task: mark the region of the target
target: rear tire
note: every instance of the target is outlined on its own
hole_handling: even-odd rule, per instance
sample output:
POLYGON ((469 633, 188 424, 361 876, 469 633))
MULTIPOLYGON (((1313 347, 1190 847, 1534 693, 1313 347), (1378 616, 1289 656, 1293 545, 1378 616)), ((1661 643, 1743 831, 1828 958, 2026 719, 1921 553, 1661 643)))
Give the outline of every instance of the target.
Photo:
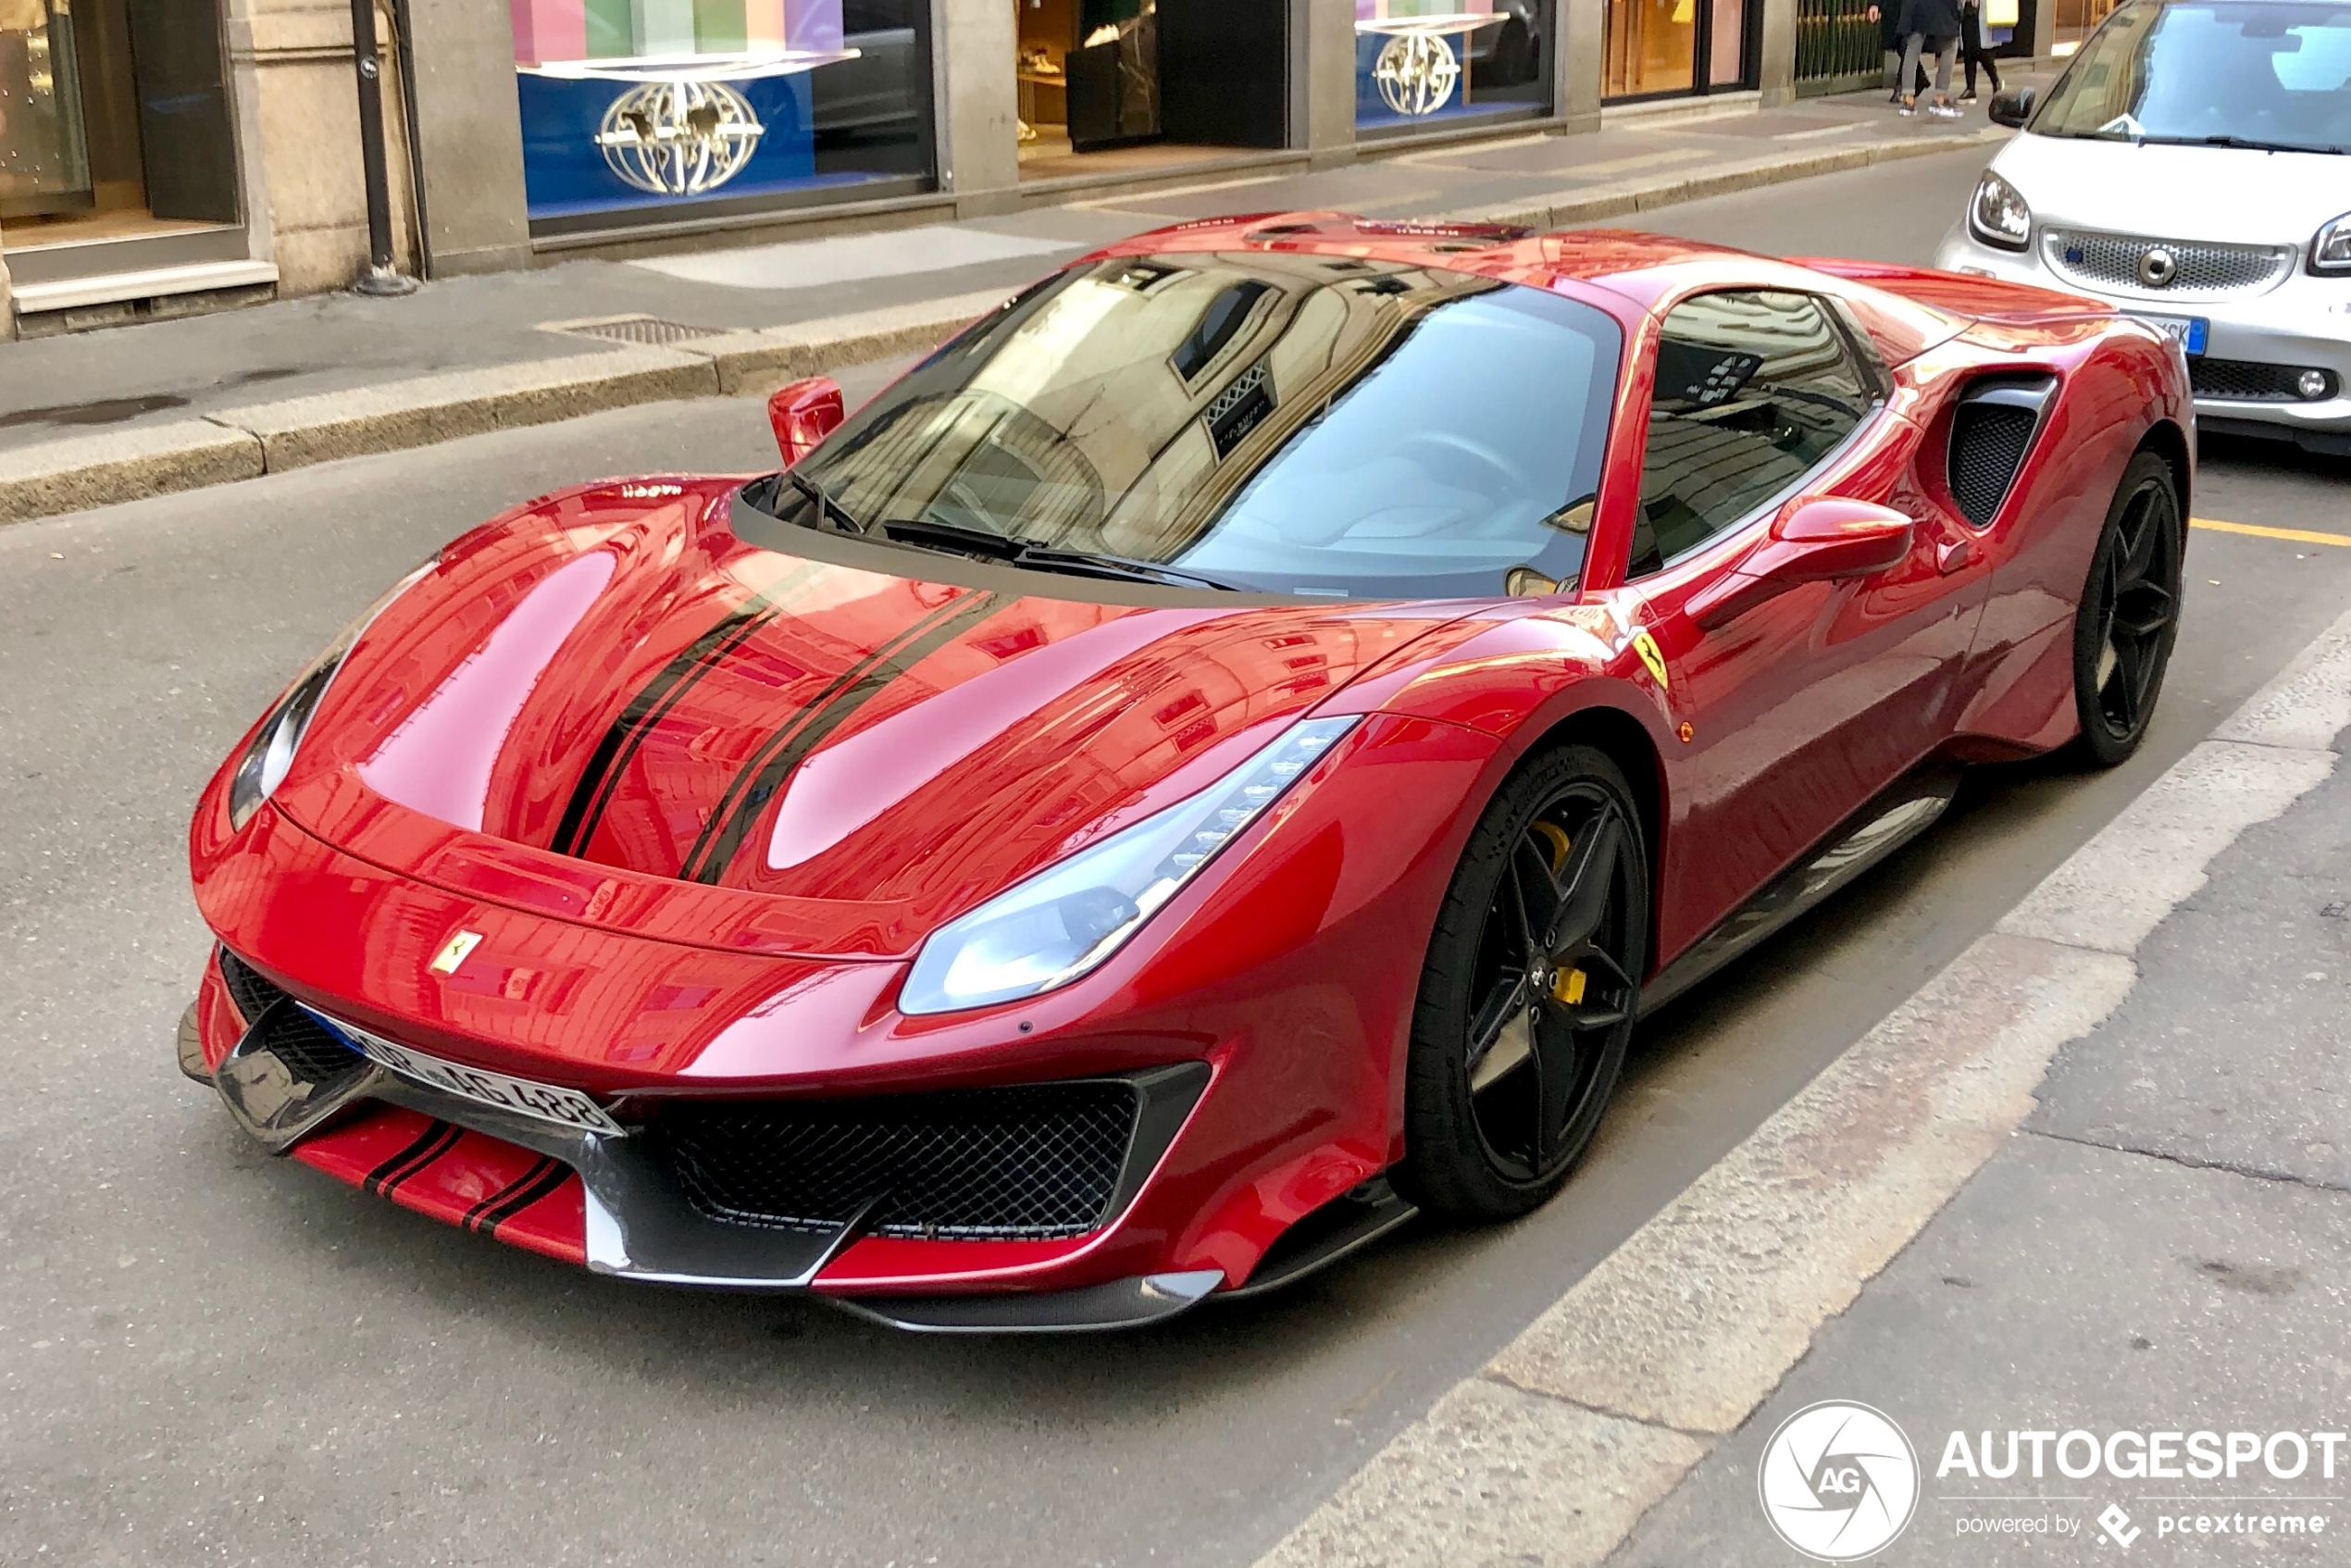
POLYGON ((1606 753, 1586 745, 1549 749, 1523 765, 1499 790, 1474 828, 1441 907, 1422 977, 1407 1064, 1405 1158, 1389 1175, 1398 1189, 1426 1212, 1463 1220, 1500 1220, 1536 1209, 1561 1187, 1591 1143, 1614 1089, 1634 1025, 1648 923, 1648 869, 1639 815, 1624 775, 1606 753))
POLYGON ((2074 621, 2074 693, 2084 758, 2094 766, 2113 767, 2133 755, 2147 733, 2176 635, 2184 537, 2183 510, 2171 467, 2157 453, 2140 452, 2127 467, 2103 526, 2074 621))

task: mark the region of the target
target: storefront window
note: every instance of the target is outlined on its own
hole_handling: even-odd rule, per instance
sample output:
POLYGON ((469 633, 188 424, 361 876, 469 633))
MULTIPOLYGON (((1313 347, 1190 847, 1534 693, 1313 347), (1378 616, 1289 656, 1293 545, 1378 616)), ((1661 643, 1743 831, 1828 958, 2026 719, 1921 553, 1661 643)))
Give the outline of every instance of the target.
POLYGON ((1743 85, 1747 79, 1747 6, 1744 0, 1608 0, 1604 27, 1604 95, 1611 99, 1725 90, 1743 85))
POLYGON ((235 223, 238 216, 235 169, 218 12, 194 0, 0 0, 0 213, 11 249, 235 223))
POLYGON ((927 0, 511 0, 530 218, 537 222, 642 210, 667 218, 679 207, 759 199, 872 196, 894 183, 912 188, 929 175, 927 0))
POLYGON ((1443 124, 1474 116, 1542 112, 1549 108, 1549 54, 1554 0, 1356 0, 1357 65, 1357 126, 1365 131, 1443 124))

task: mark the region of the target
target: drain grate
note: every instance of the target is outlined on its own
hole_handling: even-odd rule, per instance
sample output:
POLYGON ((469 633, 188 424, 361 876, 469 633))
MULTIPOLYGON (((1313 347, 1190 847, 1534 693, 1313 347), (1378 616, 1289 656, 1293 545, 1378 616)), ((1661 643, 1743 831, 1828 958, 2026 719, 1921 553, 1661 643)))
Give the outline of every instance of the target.
POLYGON ((731 329, 697 326, 641 315, 570 322, 546 323, 543 330, 625 343, 658 346, 724 335, 731 329))

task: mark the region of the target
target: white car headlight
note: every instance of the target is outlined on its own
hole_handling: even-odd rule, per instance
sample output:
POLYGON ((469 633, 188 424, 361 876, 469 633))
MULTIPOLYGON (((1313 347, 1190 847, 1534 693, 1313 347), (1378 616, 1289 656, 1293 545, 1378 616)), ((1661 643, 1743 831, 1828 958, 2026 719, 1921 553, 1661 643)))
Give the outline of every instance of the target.
POLYGON ((926 940, 902 988, 898 1009, 907 1014, 940 1014, 1037 995, 1075 980, 1107 960, 1228 842, 1242 832, 1325 752, 1360 721, 1353 716, 1299 722, 1209 788, 1053 865, 942 927, 926 940))
POLYGON ((295 678, 269 711, 231 776, 228 804, 231 831, 240 830, 283 780, 313 715, 353 646, 377 616, 440 563, 438 554, 400 580, 343 629, 295 678))
POLYGON ((2308 265, 2313 272, 2328 274, 2351 273, 2351 214, 2345 214, 2322 226, 2313 238, 2308 265))
POLYGON ((1997 248, 2021 251, 2027 247, 2031 230, 2031 210, 2016 189, 1996 172, 1984 171, 1968 205, 1968 228, 1976 239, 1997 248))

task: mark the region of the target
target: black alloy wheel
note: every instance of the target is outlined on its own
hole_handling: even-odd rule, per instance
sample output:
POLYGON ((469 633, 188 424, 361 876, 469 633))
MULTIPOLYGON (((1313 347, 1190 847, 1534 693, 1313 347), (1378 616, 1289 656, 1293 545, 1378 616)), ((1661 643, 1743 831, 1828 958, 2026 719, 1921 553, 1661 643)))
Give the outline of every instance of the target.
POLYGON ((1409 1066, 1406 1160, 1394 1175, 1398 1186, 1425 1209, 1460 1217, 1491 1219, 1527 1212, 1557 1191, 1590 1144, 1612 1093, 1634 1026, 1648 926, 1648 868, 1639 819, 1622 773, 1604 753, 1571 745, 1539 756, 1502 788, 1474 831, 1442 911, 1424 974, 1409 1066))
POLYGON ((2153 453, 2140 453, 2126 470, 2104 526, 2076 616, 2075 693, 2084 751, 2096 765, 2113 766, 2135 753, 2151 721, 2176 635, 2183 574, 2183 518, 2170 465, 2153 453))

